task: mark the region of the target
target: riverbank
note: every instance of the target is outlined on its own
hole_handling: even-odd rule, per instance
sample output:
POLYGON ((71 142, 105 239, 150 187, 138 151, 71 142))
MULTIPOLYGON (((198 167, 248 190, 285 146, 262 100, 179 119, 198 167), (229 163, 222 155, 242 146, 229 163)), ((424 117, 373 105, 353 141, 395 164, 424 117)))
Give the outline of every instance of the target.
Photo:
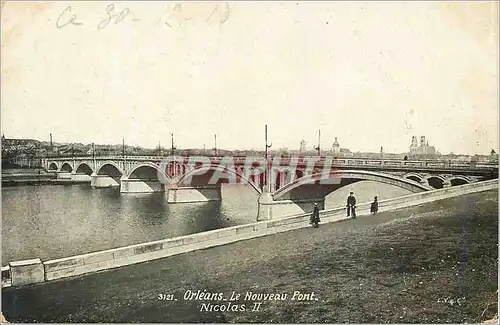
POLYGON ((2 175, 1 179, 3 187, 15 186, 32 185, 72 185, 76 184, 89 183, 89 181, 80 181, 68 179, 58 179, 56 172, 48 172, 42 169, 2 169, 2 175))
POLYGON ((12 168, 10 169, 2 169, 1 179, 2 181, 2 186, 30 185, 39 185, 52 184, 52 180, 56 180, 58 176, 54 173, 49 173, 42 169, 26 168, 23 169, 19 168, 12 168))
POLYGON ((13 186, 36 185, 70 185, 83 184, 87 183, 90 184, 90 181, 79 181, 68 179, 54 179, 50 178, 46 179, 42 178, 16 179, 2 179, 2 186, 5 187, 13 186))
POLYGON ((255 322, 406 323, 447 323, 478 322, 495 317, 497 303, 498 231, 498 189, 486 192, 466 195, 419 206, 338 223, 321 225, 319 229, 307 228, 208 249, 105 272, 19 288, 8 288, 3 290, 2 308, 7 319, 12 322, 255 322), (248 291, 256 293, 292 293, 297 290, 316 293, 319 301, 264 301, 259 312, 214 312, 200 311, 200 301, 182 299, 186 290, 229 293, 235 291, 244 294, 248 291), (158 294, 173 294, 179 301, 158 300, 158 294))
POLYGON ((26 168, 3 168, 1 169, 2 175, 17 174, 38 174, 38 172, 43 173, 47 173, 44 168, 30 168, 24 167, 26 168))

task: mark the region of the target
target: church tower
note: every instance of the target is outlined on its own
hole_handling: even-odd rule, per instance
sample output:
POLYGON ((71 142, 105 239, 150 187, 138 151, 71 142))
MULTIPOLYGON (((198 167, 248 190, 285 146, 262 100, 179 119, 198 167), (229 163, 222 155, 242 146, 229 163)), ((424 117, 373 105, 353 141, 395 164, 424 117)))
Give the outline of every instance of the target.
POLYGON ((337 139, 337 137, 335 137, 335 140, 332 147, 332 153, 335 154, 335 155, 340 153, 340 147, 339 143, 337 139))
POLYGON ((413 148, 417 148, 418 146, 417 138, 416 136, 412 136, 412 140, 411 144, 410 149, 413 148))
POLYGON ((302 153, 306 151, 306 143, 303 139, 300 143, 300 147, 299 151, 302 153))
POLYGON ((420 142, 420 146, 422 147, 426 147, 426 140, 425 136, 421 136, 420 142))

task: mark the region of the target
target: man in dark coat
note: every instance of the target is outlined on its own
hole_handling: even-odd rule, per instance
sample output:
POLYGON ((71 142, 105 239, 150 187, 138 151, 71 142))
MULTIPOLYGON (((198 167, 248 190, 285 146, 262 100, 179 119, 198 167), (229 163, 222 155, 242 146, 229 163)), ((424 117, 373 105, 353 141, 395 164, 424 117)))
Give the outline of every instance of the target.
POLYGON ((376 195, 374 198, 374 200, 371 204, 370 210, 372 214, 376 214, 378 211, 378 200, 376 195))
POLYGON ((353 219, 356 218, 355 207, 356 209, 356 199, 354 196, 354 192, 350 192, 350 194, 347 199, 347 216, 348 218, 351 214, 352 212, 352 217, 353 219))
POLYGON ((310 222, 313 226, 313 227, 317 228, 320 221, 319 212, 319 208, 317 204, 318 203, 314 203, 314 206, 313 211, 310 218, 310 222))

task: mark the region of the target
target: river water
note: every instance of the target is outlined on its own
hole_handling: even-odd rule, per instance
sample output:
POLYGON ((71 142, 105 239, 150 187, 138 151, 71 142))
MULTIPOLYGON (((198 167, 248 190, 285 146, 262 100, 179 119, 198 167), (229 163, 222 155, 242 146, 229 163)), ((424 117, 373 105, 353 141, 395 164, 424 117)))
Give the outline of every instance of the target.
MULTIPOLYGON (((167 204, 164 193, 138 194, 120 194, 118 188, 91 189, 89 184, 63 186, 59 185, 2 187, 2 265, 6 265, 11 261, 35 258, 47 260, 184 235, 231 226, 255 222, 257 214, 257 196, 252 188, 246 185, 223 185, 222 192, 223 200, 219 202, 180 204, 167 204)), ((409 191, 394 186, 368 181, 362 181, 340 189, 326 197, 325 208, 343 206, 349 191, 354 190, 359 203, 371 201, 374 195, 378 195, 379 200, 409 194, 409 191)))

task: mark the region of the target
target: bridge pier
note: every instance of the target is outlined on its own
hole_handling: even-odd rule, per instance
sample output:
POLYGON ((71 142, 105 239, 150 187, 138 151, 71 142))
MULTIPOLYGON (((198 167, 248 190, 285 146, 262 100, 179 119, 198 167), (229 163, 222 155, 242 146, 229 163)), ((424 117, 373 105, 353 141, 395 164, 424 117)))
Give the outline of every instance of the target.
POLYGON ((448 188, 452 186, 452 184, 450 180, 449 179, 445 179, 447 180, 444 180, 443 184, 443 188, 448 188))
POLYGON ((422 178, 419 183, 425 186, 430 186, 427 178, 422 178))
POLYGON ((220 185, 213 185, 211 186, 183 187, 171 187, 167 189, 167 203, 190 203, 199 202, 220 201, 222 198, 220 185))
POLYGON ((291 215, 304 213, 307 212, 312 212, 314 203, 317 203, 320 210, 323 210, 325 205, 325 197, 320 197, 289 200, 273 200, 271 193, 263 193, 259 196, 258 203, 258 210, 257 221, 283 218, 291 215))
POLYGON ((84 173, 80 173, 72 172, 70 177, 72 181, 91 181, 91 176, 84 173))
POLYGON ((157 180, 129 179, 131 178, 122 177, 120 181, 120 193, 143 193, 164 192, 166 186, 157 180))
POLYGON ((57 176, 57 179, 69 179, 73 178, 71 176, 71 172, 63 171, 58 171, 56 172, 57 176))
POLYGON ((98 175, 94 173, 91 176, 91 187, 94 188, 98 188, 117 187, 121 185, 116 181, 116 180, 109 176, 105 175, 98 175))

